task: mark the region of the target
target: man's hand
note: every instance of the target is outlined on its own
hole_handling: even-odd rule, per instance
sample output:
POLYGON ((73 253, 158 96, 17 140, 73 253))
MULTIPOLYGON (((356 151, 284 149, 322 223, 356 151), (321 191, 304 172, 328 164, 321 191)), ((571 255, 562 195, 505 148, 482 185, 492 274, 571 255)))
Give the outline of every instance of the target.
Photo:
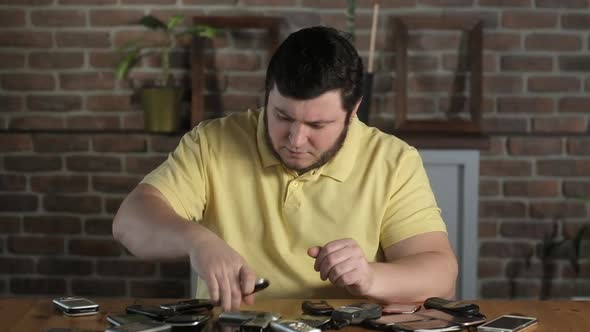
POLYGON ((353 295, 366 296, 369 294, 371 286, 373 282, 373 272, 362 250, 354 239, 341 239, 330 242, 321 247, 317 246, 308 249, 308 255, 315 258, 314 269, 320 273, 320 278, 323 280, 329 279, 335 285, 345 288, 353 295))
POLYGON ((211 300, 214 304, 221 305, 223 311, 238 310, 242 301, 248 304, 253 304, 254 300, 253 291, 256 277, 254 272, 248 267, 244 259, 224 241, 211 232, 207 238, 197 242, 197 246, 190 254, 191 264, 198 274, 206 283, 209 289, 211 300))

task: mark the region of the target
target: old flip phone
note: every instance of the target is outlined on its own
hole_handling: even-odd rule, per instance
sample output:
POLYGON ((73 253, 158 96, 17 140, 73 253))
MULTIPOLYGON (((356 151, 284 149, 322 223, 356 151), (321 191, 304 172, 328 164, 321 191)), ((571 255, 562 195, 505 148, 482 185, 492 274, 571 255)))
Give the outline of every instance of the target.
POLYGON ((345 321, 349 324, 358 324, 367 319, 377 319, 381 317, 382 312, 382 308, 380 305, 373 303, 357 303, 339 307, 333 310, 332 315, 332 319, 337 322, 345 321))
POLYGON ((136 305, 131 305, 126 308, 126 312, 129 314, 138 314, 146 316, 154 320, 159 321, 163 321, 168 318, 177 314, 178 313, 174 311, 169 309, 163 309, 159 307, 151 305, 143 305, 140 304, 136 305))
POLYGON ((56 308, 60 310, 64 315, 73 316, 91 315, 98 313, 99 309, 99 305, 91 300, 81 297, 66 297, 54 298, 52 302, 55 304, 56 308))
POLYGON ((323 300, 319 301, 311 301, 307 300, 302 302, 301 308, 303 313, 309 315, 314 315, 312 316, 320 315, 322 316, 327 315, 331 315, 334 309, 333 307, 323 300))
POLYGON ((479 314, 479 308, 476 304, 458 301, 452 301, 448 300, 438 297, 432 297, 427 299, 424 303, 424 308, 429 309, 435 309, 449 313, 453 315, 461 315, 468 316, 475 315, 479 314))
POLYGON ((189 311, 207 311, 213 309, 213 304, 209 300, 203 299, 191 299, 187 300, 184 300, 172 303, 161 304, 159 308, 166 310, 171 310, 176 312, 189 311))
POLYGON ((239 329, 240 332, 261 332, 265 330, 273 320, 274 321, 278 320, 280 317, 274 315, 268 312, 263 312, 258 314, 252 319, 242 323, 239 329))

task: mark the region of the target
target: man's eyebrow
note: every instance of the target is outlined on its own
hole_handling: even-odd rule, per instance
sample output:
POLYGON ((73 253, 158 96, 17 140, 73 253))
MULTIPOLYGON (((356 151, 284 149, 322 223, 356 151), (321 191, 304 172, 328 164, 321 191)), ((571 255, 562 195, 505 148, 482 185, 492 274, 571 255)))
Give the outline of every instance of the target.
MULTIPOLYGON (((305 124, 310 125, 323 125, 332 123, 337 121, 333 120, 319 120, 317 121, 308 121, 304 122, 305 124)), ((288 112, 280 108, 275 106, 274 109, 283 116, 288 118, 291 119, 293 119, 292 118, 288 112)))

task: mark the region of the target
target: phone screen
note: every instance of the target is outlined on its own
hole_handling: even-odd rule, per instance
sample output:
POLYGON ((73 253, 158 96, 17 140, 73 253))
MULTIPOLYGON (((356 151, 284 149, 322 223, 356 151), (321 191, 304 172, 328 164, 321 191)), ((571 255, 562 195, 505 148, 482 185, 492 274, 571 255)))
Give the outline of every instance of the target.
POLYGON ((536 319, 531 317, 507 316, 502 316, 500 317, 481 326, 481 327, 485 327, 501 329, 510 329, 510 330, 530 325, 536 321, 536 319))
POLYGON ((438 319, 425 319, 427 320, 403 322, 394 325, 411 330, 434 329, 451 328, 455 328, 455 326, 457 330, 461 330, 460 326, 450 322, 438 319))

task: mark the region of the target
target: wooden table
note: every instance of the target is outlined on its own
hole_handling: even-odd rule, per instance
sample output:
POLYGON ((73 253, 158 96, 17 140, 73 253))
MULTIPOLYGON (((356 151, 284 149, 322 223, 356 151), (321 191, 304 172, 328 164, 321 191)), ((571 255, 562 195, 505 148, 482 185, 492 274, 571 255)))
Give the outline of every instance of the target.
MULTIPOLYGON (((68 329, 84 329, 92 331, 103 331, 107 327, 106 316, 110 313, 124 312, 125 307, 132 304, 156 304, 170 301, 170 299, 94 299, 100 306, 100 313, 96 315, 76 317, 67 317, 56 311, 50 299, 12 298, 0 298, 0 330, 15 332, 46 331, 52 328, 63 328, 64 332, 68 329)), ((590 301, 475 301, 480 307, 481 311, 491 319, 503 314, 520 314, 539 318, 539 325, 534 329, 526 330, 536 332, 547 331, 564 332, 568 331, 585 332, 590 331, 590 301)), ((241 309, 269 311, 280 314, 286 318, 299 316, 301 300, 259 300, 254 306, 245 306, 241 309)), ((349 300, 331 300, 328 302, 334 306, 338 306, 354 302, 349 300)), ((359 327, 347 327, 341 331, 348 332, 357 332, 365 330, 359 327)))

